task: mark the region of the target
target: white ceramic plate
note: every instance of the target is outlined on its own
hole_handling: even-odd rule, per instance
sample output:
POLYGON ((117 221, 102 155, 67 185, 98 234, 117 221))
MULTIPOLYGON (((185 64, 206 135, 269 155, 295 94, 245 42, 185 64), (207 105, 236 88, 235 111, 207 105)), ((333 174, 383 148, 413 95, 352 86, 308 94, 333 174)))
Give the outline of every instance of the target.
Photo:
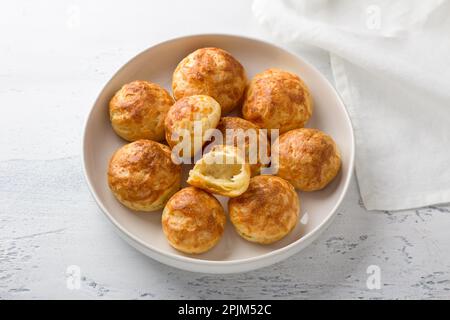
MULTIPOLYGON (((161 262, 171 266, 195 272, 224 273, 242 272, 270 265, 288 257, 309 245, 331 222, 347 190, 353 169, 354 151, 354 143, 352 127, 344 105, 332 85, 312 66, 297 56, 281 48, 263 41, 238 36, 222 35, 194 35, 170 40, 152 47, 138 55, 120 69, 104 87, 93 106, 85 124, 83 146, 83 164, 88 185, 97 203, 125 240, 145 254, 161 262), (109 159, 114 151, 126 143, 114 133, 109 121, 108 104, 114 93, 124 84, 133 80, 147 80, 160 84, 171 92, 171 79, 173 71, 180 60, 195 49, 209 46, 222 48, 228 51, 242 63, 246 70, 249 78, 270 67, 282 68, 300 75, 306 82, 312 93, 314 101, 314 113, 307 126, 323 130, 334 138, 341 152, 342 158, 342 170, 332 183, 320 192, 300 193, 303 218, 294 230, 286 237, 273 245, 260 245, 247 242, 237 235, 231 223, 227 222, 225 233, 218 245, 208 252, 200 255, 188 255, 178 252, 169 245, 162 231, 160 220, 162 213, 136 213, 121 205, 115 198, 108 188, 106 173, 109 159)), ((226 198, 218 197, 226 209, 226 198)))

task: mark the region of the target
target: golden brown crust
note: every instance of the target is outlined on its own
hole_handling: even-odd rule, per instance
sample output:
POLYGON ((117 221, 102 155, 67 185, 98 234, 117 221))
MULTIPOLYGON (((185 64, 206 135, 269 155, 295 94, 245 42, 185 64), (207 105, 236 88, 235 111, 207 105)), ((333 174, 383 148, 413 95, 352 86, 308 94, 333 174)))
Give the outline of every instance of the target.
POLYGON ((154 211, 162 208, 165 204, 171 195, 175 193, 180 187, 181 177, 181 166, 174 164, 171 160, 171 152, 168 146, 149 140, 139 140, 125 145, 116 151, 109 162, 108 175, 108 183, 110 188, 119 201, 131 209, 139 211, 154 211))
POLYGON ((226 114, 238 106, 243 96, 247 82, 244 68, 232 55, 224 50, 217 48, 201 48, 191 53, 180 62, 176 68, 173 75, 172 86, 174 96, 176 100, 187 96, 201 94, 211 96, 221 104, 222 114, 226 114))
POLYGON ((169 109, 173 105, 174 100, 166 90, 158 85, 150 82, 137 80, 126 84, 114 95, 109 104, 110 119, 114 130, 120 136, 126 140, 133 141, 140 139, 148 139, 156 141, 160 141, 164 139, 164 120, 169 109))
POLYGON ((226 217, 223 208, 217 199, 213 196, 202 190, 192 187, 188 187, 181 190, 171 197, 163 211, 162 220, 162 224, 163 230, 170 244, 176 249, 186 253, 198 254, 207 251, 217 244, 223 233, 226 221, 226 217))
POLYGON ((300 200, 292 185, 288 182, 281 178, 274 176, 261 175, 254 177, 250 180, 250 184, 246 192, 239 197, 230 199, 228 206, 230 218, 238 233, 244 238, 250 241, 265 244, 272 243, 279 240, 288 234, 296 225, 298 220, 300 208, 300 200))
POLYGON ((252 79, 247 89, 242 112, 244 118, 256 124, 261 128, 274 129, 280 129, 280 134, 296 128, 302 128, 311 116, 313 107, 311 94, 305 83, 295 74, 278 69, 273 68, 258 74, 252 79))
POLYGON ((316 129, 303 128, 290 131, 284 134, 279 137, 279 163, 277 175, 287 180, 293 184, 295 188, 304 191, 313 191, 323 189, 336 176, 339 171, 341 165, 341 161, 339 151, 333 139, 326 134, 316 129))
MULTIPOLYGON (((228 140, 232 141, 232 145, 239 148, 245 147, 245 152, 246 160, 249 164, 251 159, 257 159, 257 163, 251 163, 250 166, 251 172, 251 176, 260 175, 261 167, 266 166, 261 164, 261 159, 259 156, 259 149, 261 145, 259 137, 259 127, 251 122, 241 118, 237 117, 222 117, 217 127, 217 129, 221 131, 223 136, 223 143, 228 145, 228 140), (257 150, 252 149, 255 154, 250 157, 250 150, 249 146, 250 140, 248 136, 246 136, 244 142, 244 146, 238 146, 239 141, 237 140, 235 132, 230 138, 226 136, 227 129, 236 130, 241 130, 245 131, 250 130, 254 130, 256 133, 258 148, 257 150)), ((266 140, 266 149, 265 154, 270 158, 270 142, 266 140)), ((268 136, 264 135, 265 139, 268 136)))
POLYGON ((175 133, 176 134, 183 138, 183 130, 187 130, 190 134, 191 146, 190 154, 186 156, 193 156, 199 151, 204 143, 209 140, 209 136, 207 134, 207 129, 215 129, 220 119, 221 110, 219 104, 212 97, 204 95, 196 95, 179 99, 170 109, 165 120, 165 130, 166 140, 172 149, 181 141, 173 138, 175 133), (201 145, 194 145, 194 124, 195 120, 201 122, 202 135, 201 140, 201 145))

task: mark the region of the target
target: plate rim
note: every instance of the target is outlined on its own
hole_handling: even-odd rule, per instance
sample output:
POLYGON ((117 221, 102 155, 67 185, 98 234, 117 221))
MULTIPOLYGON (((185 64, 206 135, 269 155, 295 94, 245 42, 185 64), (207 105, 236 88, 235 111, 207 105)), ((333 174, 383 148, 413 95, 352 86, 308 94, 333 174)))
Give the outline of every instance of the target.
MULTIPOLYGON (((256 269, 277 262, 276 257, 286 254, 285 259, 298 251, 294 248, 302 249, 301 244, 306 244, 303 248, 307 246, 323 232, 331 223, 347 192, 354 173, 355 149, 355 142, 354 129, 348 112, 342 98, 330 81, 313 65, 294 52, 281 45, 277 44, 258 38, 236 34, 226 33, 200 33, 174 37, 164 41, 156 43, 136 54, 118 69, 113 74, 103 86, 96 97, 84 120, 81 144, 82 165, 84 177, 88 186, 89 190, 97 205, 108 219, 120 233, 128 238, 127 242, 140 251, 158 261, 179 268, 190 271, 198 272, 195 268, 200 266, 207 267, 229 267, 250 264, 260 264, 260 266, 255 265, 245 270, 256 269), (95 191, 86 167, 87 157, 86 149, 87 141, 87 128, 93 112, 103 92, 110 82, 124 69, 130 64, 148 51, 160 46, 186 39, 201 37, 212 37, 235 38, 251 41, 274 47, 287 53, 302 61, 309 68, 315 71, 321 79, 331 88, 337 99, 340 103, 350 128, 351 137, 350 146, 349 173, 344 182, 343 190, 336 203, 326 218, 306 235, 285 246, 254 257, 232 260, 223 261, 217 260, 205 260, 162 251, 156 247, 148 245, 128 231, 114 218, 104 206, 100 198, 95 191), (192 269, 185 268, 174 264, 170 264, 140 249, 136 248, 135 244, 158 255, 181 262, 184 265, 192 265, 192 269), (270 261, 265 263, 262 261, 270 261)), ((203 269, 199 272, 214 272, 214 270, 207 270, 203 269)))

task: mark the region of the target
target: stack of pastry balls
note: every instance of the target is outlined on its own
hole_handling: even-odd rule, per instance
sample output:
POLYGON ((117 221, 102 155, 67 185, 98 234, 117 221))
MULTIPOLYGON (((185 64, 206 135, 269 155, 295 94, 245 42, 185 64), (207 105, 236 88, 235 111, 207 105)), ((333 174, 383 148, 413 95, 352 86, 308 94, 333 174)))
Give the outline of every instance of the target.
POLYGON ((114 131, 121 137, 130 142, 116 151, 110 160, 108 171, 108 185, 119 202, 132 210, 149 212, 162 209, 162 228, 171 246, 184 253, 195 254, 203 253, 215 246, 223 235, 227 218, 223 207, 213 194, 229 197, 228 206, 229 218, 240 236, 249 241, 261 244, 270 244, 286 236, 296 225, 300 217, 300 201, 295 189, 309 192, 323 189, 337 174, 341 165, 340 155, 334 140, 322 131, 304 127, 312 115, 313 109, 311 93, 299 76, 287 71, 273 68, 261 72, 248 82, 244 68, 230 53, 218 48, 201 48, 191 53, 180 62, 174 71, 172 82, 173 96, 158 84, 140 80, 125 84, 112 98, 109 105, 110 118, 114 131), (178 142, 170 139, 180 130, 188 129, 194 139, 193 121, 200 121, 203 128, 202 145, 194 144, 185 156, 192 157, 202 150, 210 139, 204 132, 215 127, 225 133, 227 129, 279 129, 279 158, 276 175, 260 175, 262 163, 250 164, 237 150, 248 146, 226 145, 216 145, 199 160, 190 172, 187 182, 190 186, 180 190, 182 177, 182 165, 174 163, 171 152, 178 142), (231 164, 217 164, 210 160, 219 158, 237 160, 231 164), (242 118, 226 115, 241 108, 242 118))

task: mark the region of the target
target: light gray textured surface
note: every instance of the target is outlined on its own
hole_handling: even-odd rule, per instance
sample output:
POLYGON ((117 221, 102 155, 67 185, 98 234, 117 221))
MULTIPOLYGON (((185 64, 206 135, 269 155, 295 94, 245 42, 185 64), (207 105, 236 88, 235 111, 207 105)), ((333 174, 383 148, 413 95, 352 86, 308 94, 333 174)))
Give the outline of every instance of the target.
MULTIPOLYGON (((320 298, 450 298, 450 207, 442 206, 404 212, 367 212, 361 205, 355 180, 333 224, 307 249, 277 265, 248 273, 222 276, 189 273, 165 266, 142 255, 121 240, 96 205, 89 193, 82 174, 80 147, 83 120, 98 92, 114 71, 138 52, 157 42, 183 34, 212 32, 235 33, 268 38, 251 17, 250 2, 230 1, 218 8, 211 1, 179 1, 171 3, 127 1, 125 6, 106 1, 90 2, 49 1, 47 6, 40 3, 21 1, 2 3, 0 13, 0 94, 2 101, 0 130, 0 299, 51 298, 77 299, 84 298, 166 299, 247 298, 320 298), (77 290, 68 290, 66 269, 73 264, 79 266, 81 271, 81 287, 77 290), (367 289, 367 268, 371 265, 379 266, 381 273, 381 289, 367 289)), ((331 79, 327 54, 304 47, 298 52, 331 79)))

